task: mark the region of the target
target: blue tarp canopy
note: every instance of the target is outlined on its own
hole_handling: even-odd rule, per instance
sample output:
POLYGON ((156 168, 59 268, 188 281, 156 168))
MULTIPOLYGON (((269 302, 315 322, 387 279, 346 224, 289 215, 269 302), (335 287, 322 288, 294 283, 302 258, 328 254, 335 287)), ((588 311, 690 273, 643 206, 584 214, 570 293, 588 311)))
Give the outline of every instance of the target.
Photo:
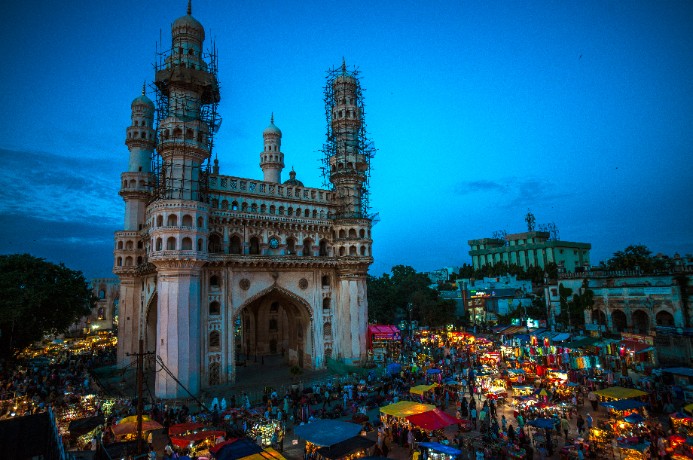
POLYGON ((331 446, 351 438, 359 434, 361 430, 361 425, 349 422, 334 420, 317 420, 313 422, 295 427, 294 432, 298 437, 318 446, 331 446))
POLYGON ((461 455, 462 451, 452 447, 448 446, 435 442, 421 442, 417 445, 422 446, 434 451, 443 453, 449 455, 461 455))
POLYGON ((647 404, 641 401, 630 399, 625 399, 619 400, 605 402, 601 402, 600 405, 615 410, 620 411, 636 409, 646 406, 647 404))
POLYGON ((224 446, 215 454, 215 459, 220 460, 234 460, 258 453, 264 450, 254 442, 248 438, 240 438, 234 442, 224 446))
POLYGON ((427 374, 431 375, 436 374, 440 374, 441 372, 441 370, 437 368, 432 368, 427 370, 427 374))
POLYGON ((631 424, 636 424, 640 423, 645 420, 644 417, 637 413, 633 413, 623 418, 625 421, 631 424))
POLYGON ((527 334, 518 334, 514 336, 514 339, 518 340, 521 342, 529 342, 530 340, 530 336, 527 334))
POLYGON ((555 420, 550 418, 538 418, 527 422, 527 424, 538 428, 551 429, 555 428, 555 420))

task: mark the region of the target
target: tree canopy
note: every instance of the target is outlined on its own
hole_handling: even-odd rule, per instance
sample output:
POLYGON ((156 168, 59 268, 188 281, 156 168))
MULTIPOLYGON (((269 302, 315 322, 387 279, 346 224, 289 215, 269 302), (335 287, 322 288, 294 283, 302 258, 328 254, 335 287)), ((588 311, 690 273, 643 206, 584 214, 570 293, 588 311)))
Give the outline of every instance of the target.
POLYGON ((629 245, 622 251, 615 252, 612 258, 602 265, 609 270, 623 270, 630 271, 639 269, 643 273, 652 273, 666 269, 666 265, 665 261, 654 257, 649 249, 644 245, 629 245))
POLYGON ((23 348, 47 334, 64 332, 81 317, 89 314, 95 303, 95 299, 82 273, 68 268, 62 264, 56 265, 28 254, 1 255, 0 258, 0 331, 0 356, 9 357, 16 350, 23 348))
POLYGON ((391 324, 400 319, 409 319, 409 307, 411 303, 411 319, 419 321, 423 325, 432 326, 439 326, 453 322, 455 318, 455 301, 441 299, 437 291, 428 286, 432 283, 425 273, 417 273, 413 267, 401 265, 393 266, 390 274, 385 273, 380 277, 368 276, 368 291, 369 321, 374 323, 391 324))
POLYGON ((475 271, 472 265, 464 264, 459 270, 458 278, 472 278, 481 279, 485 277, 496 277, 508 274, 516 276, 518 280, 530 280, 536 285, 544 284, 544 274, 547 273, 550 279, 556 279, 558 268, 556 264, 552 262, 546 264, 545 269, 538 266, 531 266, 526 269, 517 264, 510 264, 503 262, 498 262, 492 265, 484 265, 475 271))

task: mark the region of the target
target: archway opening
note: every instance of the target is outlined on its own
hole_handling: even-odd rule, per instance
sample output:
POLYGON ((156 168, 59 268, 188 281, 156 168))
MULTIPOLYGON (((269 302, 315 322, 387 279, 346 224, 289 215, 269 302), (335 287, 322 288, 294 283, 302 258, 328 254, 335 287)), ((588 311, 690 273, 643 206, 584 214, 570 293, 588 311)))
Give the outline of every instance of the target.
POLYGON ((656 323, 658 326, 671 327, 675 327, 674 319, 673 315, 667 311, 659 311, 656 316, 656 323))
POLYGON ((234 343, 237 364, 241 364, 250 361, 280 363, 287 366, 297 366, 301 368, 312 368, 312 361, 313 353, 311 335, 311 316, 307 305, 278 290, 274 290, 250 302, 240 310, 235 320, 234 343))
POLYGON ((649 315, 645 311, 641 310, 635 310, 632 315, 633 325, 633 329, 635 333, 645 334, 649 333, 650 326, 650 322, 649 315))
POLYGON ((592 310, 592 321, 594 324, 603 325, 607 325, 607 321, 605 313, 601 310, 599 309, 596 309, 592 310))
POLYGON ((624 312, 620 310, 615 310, 611 313, 613 329, 618 332, 625 332, 627 325, 627 321, 626 316, 624 312))

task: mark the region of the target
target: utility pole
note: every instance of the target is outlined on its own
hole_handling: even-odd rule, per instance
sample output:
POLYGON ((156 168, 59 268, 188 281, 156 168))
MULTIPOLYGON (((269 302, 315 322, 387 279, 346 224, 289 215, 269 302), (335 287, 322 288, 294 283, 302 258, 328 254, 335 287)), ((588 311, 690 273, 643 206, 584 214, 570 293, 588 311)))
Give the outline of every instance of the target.
POLYGON ((138 353, 130 354, 126 354, 129 356, 136 356, 136 374, 137 396, 137 410, 136 414, 137 418, 137 455, 141 455, 145 453, 143 443, 143 388, 144 372, 143 367, 144 356, 154 354, 154 352, 144 352, 144 338, 139 338, 139 348, 138 353))

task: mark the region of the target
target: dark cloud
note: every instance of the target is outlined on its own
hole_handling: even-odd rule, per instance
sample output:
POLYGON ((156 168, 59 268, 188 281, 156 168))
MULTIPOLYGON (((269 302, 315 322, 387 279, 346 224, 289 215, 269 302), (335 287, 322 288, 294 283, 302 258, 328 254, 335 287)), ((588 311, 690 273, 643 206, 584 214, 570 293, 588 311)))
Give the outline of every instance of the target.
POLYGON ((62 262, 71 269, 80 270, 88 277, 111 276, 113 238, 114 232, 122 226, 123 203, 118 195, 119 179, 117 160, 86 161, 82 159, 43 152, 15 151, 0 148, 0 159, 5 167, 0 172, 0 253, 27 253, 57 263, 62 262))
POLYGON ((538 204, 550 204, 571 195, 570 192, 561 190, 554 183, 534 178, 521 178, 511 177, 501 181, 483 180, 470 181, 459 183, 456 188, 457 194, 462 196, 473 195, 481 200, 489 200, 491 195, 496 208, 507 209, 515 209, 525 207, 532 207, 538 204))

